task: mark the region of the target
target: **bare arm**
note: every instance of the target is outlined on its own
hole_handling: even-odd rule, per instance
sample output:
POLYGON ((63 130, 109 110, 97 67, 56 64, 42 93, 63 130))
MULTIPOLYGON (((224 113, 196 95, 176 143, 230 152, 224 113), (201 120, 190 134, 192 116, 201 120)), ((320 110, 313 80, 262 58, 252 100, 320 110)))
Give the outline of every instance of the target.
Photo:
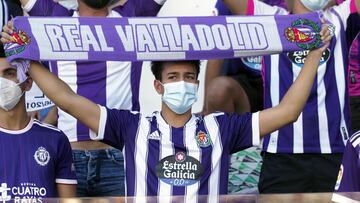
POLYGON ((28 5, 26 4, 30 1, 28 0, 20 0, 22 6, 28 5))
POLYGON ((222 66, 224 61, 221 59, 217 59, 219 60, 208 60, 206 68, 205 79, 205 89, 204 93, 205 97, 204 102, 204 106, 203 113, 207 113, 207 104, 206 97, 207 99, 207 94, 209 91, 209 85, 213 79, 219 76, 221 71, 222 66))
POLYGON ((323 47, 317 49, 309 52, 303 67, 301 71, 296 80, 289 89, 281 101, 280 104, 272 108, 266 109, 259 113, 259 117, 260 135, 261 137, 274 131, 280 128, 289 123, 296 121, 303 109, 308 99, 317 71, 317 70, 323 51, 325 51, 329 44, 331 37, 328 30, 327 31, 327 26, 324 26, 321 32, 322 34, 322 39, 325 43, 323 47))
POLYGON ((233 14, 234 15, 247 15, 248 11, 248 0, 223 0, 224 3, 229 9, 233 14))
POLYGON ((32 62, 31 67, 28 73, 37 84, 47 97, 54 102, 57 106, 63 110, 76 118, 83 123, 88 127, 95 132, 99 132, 98 131, 100 116, 100 109, 98 105, 87 99, 77 94, 71 90, 69 86, 57 77, 50 72, 41 64, 37 62, 32 62))
POLYGON ((72 184, 57 184, 57 188, 58 194, 60 198, 67 198, 76 197, 76 186, 78 185, 72 184))
POLYGON ((360 0, 355 0, 355 2, 358 14, 360 15, 360 0))

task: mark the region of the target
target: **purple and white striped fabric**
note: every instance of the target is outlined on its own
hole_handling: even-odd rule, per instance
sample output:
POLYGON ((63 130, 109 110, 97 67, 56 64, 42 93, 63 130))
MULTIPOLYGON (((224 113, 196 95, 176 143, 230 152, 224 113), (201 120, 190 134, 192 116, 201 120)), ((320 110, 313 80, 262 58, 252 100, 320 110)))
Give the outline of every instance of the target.
POLYGON ((340 168, 337 181, 335 188, 336 192, 358 192, 360 189, 360 185, 359 181, 360 177, 360 156, 359 158, 360 150, 360 131, 358 131, 348 140, 344 153, 341 167, 340 168))
MULTIPOLYGON (((325 51, 318 67, 317 76, 306 105, 296 122, 288 125, 264 137, 263 150, 270 153, 321 153, 325 154, 334 153, 342 153, 344 149, 346 141, 351 134, 349 113, 347 84, 348 70, 348 55, 345 32, 346 28, 346 21, 349 15, 356 12, 355 0, 348 0, 323 12, 324 17, 337 28, 335 34, 327 51, 325 51)), ((297 77, 304 63, 308 51, 296 51, 292 52, 268 56, 264 56, 263 74, 264 82, 264 107, 269 108, 278 105, 288 89, 297 77)), ((249 15, 272 15, 276 14, 288 16, 288 12, 282 8, 270 6, 257 0, 251 0, 249 3, 249 15)))
POLYGON ((150 117, 144 117, 140 113, 123 110, 109 110, 102 106, 99 124, 99 131, 90 133, 93 140, 100 140, 119 149, 123 149, 125 159, 126 185, 127 195, 140 197, 147 196, 155 196, 164 197, 160 202, 168 202, 165 197, 176 195, 184 195, 182 202, 197 202, 197 195, 212 195, 207 202, 218 202, 216 195, 227 193, 229 158, 230 154, 260 143, 259 124, 259 113, 239 115, 235 114, 214 113, 204 117, 193 115, 189 121, 182 127, 177 128, 169 126, 158 111, 150 117))
MULTIPOLYGON (((140 110, 139 96, 140 84, 140 79, 142 62, 116 61, 79 61, 75 60, 71 61, 66 61, 58 60, 49 62, 51 71, 71 87, 76 93, 89 99, 101 105, 107 106, 109 108, 136 110, 140 110)), ((158 0, 131 0, 120 6, 115 7, 108 14, 107 18, 119 18, 123 16, 131 17, 136 16, 155 16, 161 6, 162 2, 158 0)), ((24 8, 31 16, 54 17, 79 17, 79 12, 75 10, 69 10, 61 5, 64 1, 57 3, 52 0, 29 0, 24 8)), ((79 121, 65 112, 58 108, 58 126, 68 137, 71 142, 90 140, 89 133, 89 129, 79 121)), ((106 39, 111 42, 115 39, 106 39)))

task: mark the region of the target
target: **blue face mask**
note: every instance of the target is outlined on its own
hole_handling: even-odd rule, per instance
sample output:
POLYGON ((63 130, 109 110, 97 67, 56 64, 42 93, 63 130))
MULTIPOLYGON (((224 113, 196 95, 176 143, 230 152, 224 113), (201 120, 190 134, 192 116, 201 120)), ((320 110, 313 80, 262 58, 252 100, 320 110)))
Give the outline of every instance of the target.
POLYGON ((198 86, 197 84, 180 81, 181 82, 176 82, 163 84, 164 89, 164 93, 162 97, 163 102, 173 111, 178 114, 183 114, 188 111, 197 100, 197 92, 198 86))
POLYGON ((301 0, 302 4, 311 11, 323 10, 328 4, 329 4, 330 0, 301 0))

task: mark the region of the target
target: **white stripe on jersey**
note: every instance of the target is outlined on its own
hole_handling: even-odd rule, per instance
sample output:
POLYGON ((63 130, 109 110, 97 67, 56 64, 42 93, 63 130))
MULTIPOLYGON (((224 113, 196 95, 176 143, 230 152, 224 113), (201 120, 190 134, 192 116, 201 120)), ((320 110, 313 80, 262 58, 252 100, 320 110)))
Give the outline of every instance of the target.
POLYGON ((223 149, 222 142, 219 130, 219 125, 214 116, 205 116, 204 119, 205 124, 207 132, 208 132, 213 143, 212 147, 211 164, 212 169, 211 170, 211 174, 208 183, 208 194, 213 194, 208 197, 208 202, 218 202, 219 186, 219 181, 221 169, 221 157, 223 149))
MULTIPOLYGON (((303 143, 303 114, 301 113, 298 118, 293 124, 293 136, 294 134, 293 143, 293 153, 302 153, 304 152, 303 143)), ((295 64, 292 64, 293 79, 293 83, 295 81, 299 74, 302 68, 295 64)))
POLYGON ((260 122, 259 117, 259 112, 257 112, 252 114, 252 145, 254 146, 258 146, 260 143, 260 135, 259 120, 260 122))
POLYGON ((355 142, 352 142, 352 144, 354 148, 358 146, 360 143, 360 137, 356 137, 358 138, 353 141, 355 142))
POLYGON ((132 102, 131 79, 131 62, 127 62, 107 61, 106 64, 107 71, 106 72, 107 76, 106 77, 106 106, 109 108, 123 109, 127 109, 132 110, 132 102))
MULTIPOLYGON (((346 86, 345 73, 343 67, 342 69, 344 63, 343 59, 343 55, 342 48, 343 45, 341 41, 340 27, 341 27, 340 21, 335 20, 333 23, 338 29, 336 29, 337 42, 334 50, 334 54, 335 53, 339 54, 333 57, 335 57, 334 61, 335 73, 336 81, 338 92, 340 107, 341 116, 340 127, 340 133, 342 133, 342 137, 344 145, 346 144, 349 133, 347 132, 347 128, 344 116, 345 100, 346 91, 346 86), (345 130, 346 135, 343 134, 343 130, 345 130)), ((346 22, 345 25, 343 26, 346 26, 346 22)))
MULTIPOLYGON (((74 61, 57 61, 58 71, 58 77, 66 83, 68 84, 71 89, 75 92, 77 92, 77 77, 72 77, 77 75, 76 62, 74 61)), ((72 116, 59 108, 58 109, 58 128, 62 130, 67 136, 70 142, 74 142, 78 141, 77 138, 77 119, 72 116)), ((50 68, 52 68, 51 65, 50 68)))
POLYGON ((54 182, 61 184, 77 184, 78 183, 77 180, 69 179, 64 179, 58 178, 54 180, 56 181, 54 182))
POLYGON ((318 67, 317 74, 317 95, 318 105, 318 116, 320 147, 321 153, 331 153, 330 140, 329 141, 328 124, 326 106, 326 98, 325 100, 326 94, 326 90, 325 86, 324 77, 326 70, 326 63, 324 63, 318 67), (320 103, 319 101, 324 101, 320 103))
MULTIPOLYGON (((270 92, 271 96, 272 106, 275 106, 279 104, 280 92, 279 87, 279 55, 272 55, 271 58, 271 74, 270 79, 271 77, 270 86, 270 92)), ((266 151, 271 153, 275 153, 277 152, 278 132, 279 131, 274 131, 274 132, 270 134, 269 142, 268 147, 266 151)))
POLYGON ((360 131, 356 131, 358 132, 354 133, 350 139, 350 142, 353 146, 355 149, 360 143, 360 131))
POLYGON ((8 18, 8 9, 7 4, 5 0, 0 0, 1 1, 0 4, 0 11, 4 11, 5 12, 1 14, 0 17, 0 22, 2 25, 3 21, 5 24, 1 26, 3 26, 9 21, 8 18))
POLYGON ((135 167, 135 187, 134 196, 146 196, 146 192, 147 182, 146 184, 147 176, 147 165, 148 147, 148 142, 147 135, 149 134, 150 130, 150 124, 145 116, 141 116, 140 125, 139 125, 137 133, 135 142, 135 146, 141 146, 135 148, 135 158, 136 162, 135 167))
POLYGON ((90 129, 89 130, 89 135, 92 141, 93 140, 100 141, 104 139, 105 133, 105 129, 107 117, 107 110, 104 106, 98 105, 98 106, 100 109, 100 116, 99 121, 98 132, 95 132, 90 129))
MULTIPOLYGON (((194 135, 196 135, 196 125, 190 125, 189 127, 185 127, 184 134, 185 132, 184 139, 184 143, 186 147, 188 154, 188 156, 190 156, 196 159, 201 163, 201 148, 199 148, 195 138, 194 140, 194 135)), ((200 185, 200 181, 197 182, 197 183, 190 185, 185 188, 185 202, 188 203, 194 203, 198 202, 197 199, 197 192, 199 191, 200 185), (196 193, 193 192, 197 191, 196 192, 196 193)))
MULTIPOLYGON (((166 157, 175 154, 173 143, 170 142, 171 138, 171 130, 170 126, 165 124, 161 122, 162 120, 160 113, 158 115, 157 113, 157 118, 158 126, 162 136, 159 150, 160 152, 159 156, 159 160, 161 160, 166 157)), ((170 203, 171 201, 169 194, 172 194, 172 186, 160 180, 159 179, 158 186, 158 194, 159 198, 158 201, 164 203, 170 203)))
POLYGON ((358 139, 356 138, 360 136, 360 131, 355 132, 352 136, 351 135, 350 142, 352 142, 356 139, 358 139))
POLYGON ((34 120, 34 124, 36 124, 42 127, 43 127, 59 132, 61 132, 61 130, 60 130, 54 126, 50 125, 51 124, 42 123, 39 121, 35 119, 34 120))

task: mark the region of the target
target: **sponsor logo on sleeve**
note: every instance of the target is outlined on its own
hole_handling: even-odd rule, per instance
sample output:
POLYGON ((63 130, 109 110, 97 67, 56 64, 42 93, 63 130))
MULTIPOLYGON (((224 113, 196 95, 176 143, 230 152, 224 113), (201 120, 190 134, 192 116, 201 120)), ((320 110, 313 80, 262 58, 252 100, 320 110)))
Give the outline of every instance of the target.
POLYGON ((171 185, 178 186, 186 186, 194 184, 199 181, 203 174, 203 169, 199 161, 193 157, 189 156, 182 152, 179 152, 174 155, 169 156, 164 158, 160 160, 156 167, 156 174, 159 179, 164 182, 171 185))

